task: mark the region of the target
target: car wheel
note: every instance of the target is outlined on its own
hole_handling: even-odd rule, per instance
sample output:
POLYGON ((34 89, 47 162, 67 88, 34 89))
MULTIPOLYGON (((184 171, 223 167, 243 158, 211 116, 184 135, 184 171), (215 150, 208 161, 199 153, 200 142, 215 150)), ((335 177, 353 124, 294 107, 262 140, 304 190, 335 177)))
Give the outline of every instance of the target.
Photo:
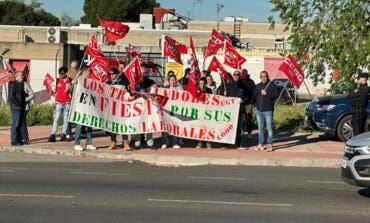
POLYGON ((337 127, 337 135, 341 141, 345 142, 352 138, 353 134, 352 116, 353 115, 348 115, 341 119, 337 127))

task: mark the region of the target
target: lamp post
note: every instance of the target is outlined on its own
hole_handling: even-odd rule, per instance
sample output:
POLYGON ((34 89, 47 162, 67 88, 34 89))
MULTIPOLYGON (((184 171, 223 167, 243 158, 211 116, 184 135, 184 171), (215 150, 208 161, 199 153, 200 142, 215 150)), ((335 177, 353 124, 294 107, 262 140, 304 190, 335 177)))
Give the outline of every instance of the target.
POLYGON ((217 11, 217 30, 219 30, 219 19, 220 21, 219 17, 221 16, 219 16, 221 9, 225 6, 223 4, 217 3, 216 7, 217 11))

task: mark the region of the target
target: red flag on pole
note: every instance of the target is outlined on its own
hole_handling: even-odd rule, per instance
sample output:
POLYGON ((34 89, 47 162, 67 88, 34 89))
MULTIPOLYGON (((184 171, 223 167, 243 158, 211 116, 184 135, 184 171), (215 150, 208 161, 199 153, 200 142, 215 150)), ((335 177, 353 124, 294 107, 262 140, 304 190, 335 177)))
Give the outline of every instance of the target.
POLYGON ((124 38, 129 31, 129 26, 126 25, 119 21, 109 21, 103 20, 98 14, 97 16, 99 21, 102 27, 103 31, 103 33, 106 39, 108 44, 116 41, 120 39, 124 38))
POLYGON ((210 56, 213 55, 217 54, 217 51, 224 46, 224 42, 227 41, 231 42, 228 38, 220 33, 215 29, 213 28, 211 35, 211 37, 208 42, 207 48, 205 51, 205 58, 210 56))
POLYGON ((225 64, 235 69, 240 69, 242 64, 247 61, 246 60, 246 59, 239 54, 231 44, 229 41, 225 41, 224 54, 224 64, 225 64))
POLYGON ((170 41, 176 48, 181 54, 187 54, 187 49, 186 45, 181 43, 174 39, 168 36, 166 36, 166 41, 170 41))
POLYGON ((230 78, 227 74, 227 72, 220 62, 219 62, 215 56, 214 55, 211 61, 207 70, 217 72, 220 74, 221 78, 225 80, 226 81, 230 80, 230 78))
POLYGON ((162 56, 165 57, 167 56, 171 58, 177 62, 177 63, 182 64, 181 58, 181 54, 177 46, 170 37, 166 36, 165 35, 163 42, 162 56))
POLYGON ((14 75, 11 67, 7 59, 3 59, 2 61, 3 65, 3 69, 4 70, 0 71, 0 85, 6 84, 7 83, 13 80, 14 80, 14 75))
POLYGON ((129 43, 129 44, 126 48, 127 54, 126 52, 126 57, 129 58, 133 58, 137 56, 141 57, 139 56, 141 56, 141 52, 137 51, 136 47, 133 45, 129 43))
POLYGON ((304 79, 304 74, 302 70, 294 58, 294 57, 289 54, 285 59, 279 68, 288 78, 295 86, 297 88, 299 88, 302 83, 304 79))
POLYGON ((53 86, 55 82, 55 80, 51 74, 47 73, 44 78, 43 83, 43 84, 46 88, 46 90, 49 96, 51 97, 53 93, 53 86))
POLYGON ((98 57, 102 56, 102 54, 99 48, 98 43, 96 39, 95 35, 91 35, 90 40, 90 41, 86 47, 85 52, 86 54, 91 56, 94 57, 98 57))
POLYGON ((142 81, 142 74, 139 57, 136 57, 124 70, 125 73, 127 77, 130 82, 130 88, 132 91, 136 91, 135 90, 136 85, 142 81))
POLYGON ((194 97, 197 97, 197 82, 201 75, 199 68, 198 61, 196 56, 195 49, 193 42, 192 37, 190 37, 191 59, 191 68, 188 83, 187 88, 186 90, 190 92, 194 97))

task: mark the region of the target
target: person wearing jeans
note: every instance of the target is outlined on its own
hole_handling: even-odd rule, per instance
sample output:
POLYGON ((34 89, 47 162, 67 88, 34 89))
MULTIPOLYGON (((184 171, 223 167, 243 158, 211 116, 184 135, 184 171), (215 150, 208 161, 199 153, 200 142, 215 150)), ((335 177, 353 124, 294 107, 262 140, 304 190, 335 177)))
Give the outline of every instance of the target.
POLYGON ((8 97, 12 114, 11 133, 11 145, 14 146, 19 146, 23 145, 22 139, 21 136, 21 127, 25 121, 25 115, 24 117, 26 102, 26 93, 24 90, 23 75, 21 71, 17 71, 15 74, 15 80, 10 82, 9 81, 8 90, 8 97))
POLYGON ((258 146, 255 150, 264 151, 264 143, 265 139, 264 134, 265 127, 267 127, 268 134, 267 143, 267 151, 271 152, 274 151, 273 144, 273 129, 272 125, 273 119, 274 103, 278 96, 277 88, 274 83, 269 80, 268 72, 262 71, 260 75, 261 82, 256 86, 254 94, 255 94, 255 101, 256 111, 258 126, 259 135, 258 136, 258 146))
POLYGON ((59 118, 62 113, 63 116, 63 125, 62 132, 61 141, 65 141, 67 138, 68 122, 68 118, 71 100, 71 97, 69 89, 71 86, 71 79, 67 77, 67 71, 68 71, 66 67, 61 67, 59 70, 60 77, 56 80, 55 103, 55 110, 53 124, 51 132, 49 139, 50 142, 55 142, 56 140, 56 133, 57 131, 59 118))
MULTIPOLYGON (((81 139, 81 132, 82 126, 83 125, 79 124, 76 126, 75 135, 75 144, 74 149, 78 151, 81 151, 85 149, 80 145, 81 139)), ((90 127, 86 127, 86 149, 89 150, 96 150, 96 146, 95 148, 92 144, 92 128, 90 127)), ((86 67, 82 69, 82 74, 79 79, 79 81, 82 81, 82 78, 89 78, 90 76, 90 68, 88 67, 86 67)))

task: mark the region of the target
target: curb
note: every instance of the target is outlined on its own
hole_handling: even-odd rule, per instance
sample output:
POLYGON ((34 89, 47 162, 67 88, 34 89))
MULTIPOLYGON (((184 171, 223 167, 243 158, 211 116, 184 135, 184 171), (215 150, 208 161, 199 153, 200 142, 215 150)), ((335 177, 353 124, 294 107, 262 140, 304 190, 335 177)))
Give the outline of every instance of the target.
POLYGON ((128 161, 137 161, 158 166, 187 166, 210 165, 235 165, 258 166, 270 166, 293 167, 313 167, 336 168, 340 166, 341 160, 337 159, 284 159, 280 158, 262 159, 240 158, 205 157, 193 156, 166 155, 144 154, 137 154, 128 152, 118 153, 103 151, 76 151, 70 148, 44 148, 27 146, 17 147, 8 147, 4 146, 0 148, 0 152, 20 153, 40 155, 74 156, 93 158, 112 159, 128 161))

